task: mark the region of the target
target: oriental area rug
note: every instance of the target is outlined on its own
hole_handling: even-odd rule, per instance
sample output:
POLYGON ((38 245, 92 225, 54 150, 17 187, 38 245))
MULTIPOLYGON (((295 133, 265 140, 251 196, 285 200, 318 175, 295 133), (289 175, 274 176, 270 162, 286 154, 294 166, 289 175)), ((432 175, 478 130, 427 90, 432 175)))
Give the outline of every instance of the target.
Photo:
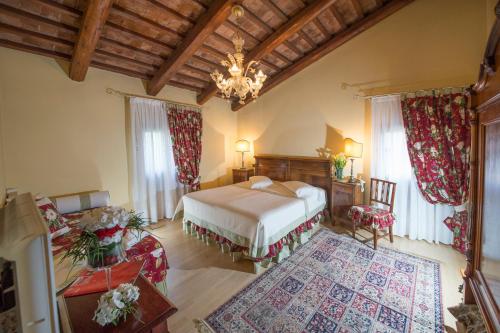
POLYGON ((199 332, 385 332, 444 332, 441 292, 440 266, 437 262, 381 247, 376 251, 360 242, 346 236, 339 235, 327 229, 321 229, 308 242, 301 246, 288 258, 268 270, 202 321, 196 321, 199 332))

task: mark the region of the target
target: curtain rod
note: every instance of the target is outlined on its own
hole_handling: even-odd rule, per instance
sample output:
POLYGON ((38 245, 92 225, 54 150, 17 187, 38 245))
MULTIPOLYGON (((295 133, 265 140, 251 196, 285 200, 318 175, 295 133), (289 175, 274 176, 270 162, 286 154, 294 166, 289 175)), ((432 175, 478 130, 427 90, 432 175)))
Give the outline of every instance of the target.
POLYGON ((458 87, 450 87, 434 88, 422 89, 414 91, 408 92, 399 92, 383 94, 375 95, 362 95, 356 94, 352 97, 355 99, 369 99, 379 97, 392 96, 397 95, 414 93, 423 92, 431 90, 450 89, 458 89, 462 88, 468 90, 470 86, 460 86, 458 87))
POLYGON ((123 92, 112 88, 106 88, 106 93, 113 95, 115 95, 127 97, 136 97, 148 99, 157 100, 166 102, 180 105, 194 108, 199 109, 201 110, 201 106, 193 104, 185 103, 183 103, 171 100, 159 98, 143 95, 128 93, 123 92))

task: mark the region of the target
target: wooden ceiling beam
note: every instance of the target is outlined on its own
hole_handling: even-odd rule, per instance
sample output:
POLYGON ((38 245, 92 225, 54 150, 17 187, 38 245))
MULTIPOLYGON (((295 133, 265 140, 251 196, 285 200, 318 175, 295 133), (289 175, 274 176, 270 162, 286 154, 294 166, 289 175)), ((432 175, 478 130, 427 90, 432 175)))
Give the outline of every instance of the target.
POLYGON ((91 63, 91 67, 97 68, 105 70, 110 71, 128 76, 145 80, 148 80, 152 77, 148 75, 140 72, 135 71, 121 67, 103 63, 101 62, 96 61, 92 61, 91 63))
POLYGON ((206 86, 209 82, 200 78, 196 77, 183 73, 177 72, 174 77, 184 79, 182 80, 186 80, 194 82, 203 86, 206 86))
MULTIPOLYGON (((300 30, 301 30, 303 26, 315 18, 319 13, 333 4, 337 0, 317 0, 306 7, 302 9, 294 16, 291 19, 281 26, 257 46, 249 52, 246 58, 248 59, 257 61, 270 52, 300 30)), ((203 104, 216 94, 217 90, 216 86, 212 84, 202 94, 197 97, 197 101, 199 104, 203 104)))
POLYGON ((315 47, 317 45, 315 41, 308 35, 303 30, 299 30, 298 33, 299 36, 308 43, 311 47, 315 47))
POLYGON ((356 14, 357 19, 362 19, 360 18, 364 17, 364 12, 361 3, 360 4, 359 0, 350 0, 351 5, 353 8, 356 14))
POLYGON ((35 54, 48 57, 50 58, 64 60, 68 61, 71 59, 71 55, 56 51, 46 49, 29 45, 24 44, 11 41, 2 39, 0 39, 0 46, 16 50, 35 54))
POLYGON ((274 30, 251 11, 245 6, 243 4, 242 6, 244 9, 245 13, 243 17, 245 18, 243 19, 247 19, 250 21, 255 25, 263 30, 268 34, 273 34, 274 30))
MULTIPOLYGON (((29 37, 33 37, 47 41, 52 42, 56 45, 67 45, 73 47, 77 38, 78 29, 29 13, 22 12, 5 7, 0 9, 5 9, 9 14, 20 18, 23 22, 27 22, 38 27, 38 31, 28 30, 22 28, 11 26, 7 24, 3 24, 4 28, 13 33, 29 37), (51 32, 55 29, 60 32, 64 31, 65 33, 54 34, 51 32)), ((119 48, 125 51, 126 56, 121 52, 114 52, 112 57, 122 58, 146 65, 158 66, 164 60, 156 55, 113 40, 101 37, 96 48, 99 49, 99 45, 103 46, 103 51, 109 53, 113 49, 119 48), (138 57, 133 55, 138 53, 138 57)), ((38 0, 45 4, 49 4, 49 0, 38 0)), ((53 8, 57 10, 62 9, 59 4, 53 8)), ((71 12, 73 11, 66 9, 71 12)))
POLYGON ((106 28, 110 28, 116 30, 120 32, 124 32, 128 34, 133 36, 139 40, 146 43, 153 44, 165 49, 166 51, 171 52, 173 51, 173 46, 170 45, 166 43, 150 37, 129 29, 116 24, 115 23, 107 22, 106 24, 106 28))
POLYGON ((171 79, 167 84, 172 86, 193 91, 197 93, 199 93, 203 90, 200 87, 194 86, 178 81, 174 79, 171 79))
POLYGON ((114 4, 113 9, 110 14, 110 16, 117 16, 121 18, 123 17, 132 20, 138 20, 156 29, 161 31, 166 34, 178 41, 184 37, 178 33, 174 30, 168 27, 162 25, 154 21, 142 16, 127 9, 116 4, 114 4))
POLYGON ((193 55, 191 59, 189 59, 195 62, 200 63, 204 65, 220 71, 224 71, 224 67, 219 64, 215 63, 212 62, 208 60, 197 55, 193 55))
POLYGON ((278 18, 284 22, 286 22, 288 19, 288 15, 287 15, 277 6, 270 0, 263 0, 264 5, 274 13, 278 18))
MULTIPOLYGON (((253 44, 259 44, 261 41, 246 31, 242 29, 238 30, 243 36, 246 40, 251 40, 253 44)), ((276 51, 272 51, 272 55, 279 58, 283 61, 287 63, 291 63, 291 60, 287 58, 287 57, 276 51)), ((225 21, 224 25, 233 31, 236 32, 238 28, 237 27, 234 23, 230 21, 225 21)))
POLYGON ((184 64, 183 67, 183 68, 187 70, 198 74, 199 75, 206 77, 210 79, 210 74, 212 74, 208 71, 206 71, 197 67, 192 66, 188 64, 184 64))
MULTIPOLYGON (((313 50, 283 71, 273 76, 265 82, 260 94, 261 95, 269 91, 281 83, 323 57, 350 40, 376 24, 414 1, 415 0, 392 0, 380 8, 367 15, 362 19, 354 23, 345 30, 335 35, 325 43, 313 50)), ((246 105, 236 103, 232 105, 233 111, 237 111, 246 105)))
POLYGON ((82 14, 83 13, 79 10, 60 3, 56 2, 52 0, 34 0, 36 1, 47 5, 60 12, 64 12, 65 14, 70 15, 76 18, 80 18, 82 14))
POLYGON ((12 34, 18 36, 23 36, 24 38, 33 39, 43 40, 44 42, 48 42, 62 47, 66 47, 73 48, 75 42, 51 36, 41 33, 13 26, 6 24, 0 22, 0 32, 4 32, 12 34))
POLYGON ((163 3, 156 0, 149 0, 149 2, 150 2, 156 6, 161 8, 163 11, 167 12, 178 20, 187 22, 192 25, 196 25, 196 21, 195 21, 188 17, 182 14, 167 6, 163 3))
POLYGON ((90 0, 88 3, 80 30, 77 42, 74 48, 72 60, 70 68, 69 76, 72 80, 79 81, 83 81, 87 72, 89 66, 103 27, 107 19, 113 0, 90 0))
POLYGON ((78 28, 69 25, 64 23, 58 22, 53 21, 53 20, 24 11, 17 8, 11 7, 4 4, 0 3, 0 10, 4 13, 8 13, 9 15, 13 15, 21 18, 21 20, 25 18, 31 20, 40 22, 68 31, 75 33, 78 32, 78 28))
POLYGON ((164 59, 160 56, 156 54, 125 44, 106 37, 102 36, 98 44, 111 45, 109 46, 115 47, 122 48, 132 52, 140 54, 141 56, 148 57, 151 63, 156 65, 157 66, 163 63, 164 59))
POLYGON ((317 17, 313 20, 313 22, 318 29, 324 36, 324 37, 328 39, 331 35, 330 33, 317 17))
MULTIPOLYGON (((200 47, 200 50, 206 52, 219 59, 220 60, 225 60, 226 58, 226 54, 208 45, 205 44, 200 47)), ((279 71, 281 68, 278 66, 267 61, 262 59, 261 62, 262 64, 275 71, 279 71)), ((217 35, 217 37, 221 42, 225 43, 228 47, 232 46, 231 42, 223 37, 219 35, 217 35)))
POLYGON ((286 41, 282 44, 284 45, 298 56, 300 57, 305 53, 299 49, 292 43, 288 41, 286 41))
POLYGON ((123 61, 125 66, 127 66, 127 63, 142 67, 145 71, 157 70, 160 67, 153 64, 144 62, 139 60, 124 56, 104 50, 96 49, 94 54, 97 54, 105 56, 109 58, 116 59, 123 61))
POLYGON ((342 31, 343 30, 347 28, 347 25, 345 21, 341 15, 335 7, 335 6, 332 5, 329 9, 331 13, 339 25, 342 31))
MULTIPOLYGON (((252 22, 262 29, 266 31, 267 34, 271 34, 275 32, 275 30, 245 7, 245 13, 248 13, 248 16, 252 22)), ((288 41, 284 41, 284 45, 299 56, 303 56, 303 52, 297 48, 294 44, 288 41)), ((312 46, 316 45, 305 33, 300 30, 297 32, 300 38, 304 39, 306 42, 312 46)), ((269 0, 266 4, 269 9, 271 5, 276 6, 269 0)), ((284 16, 280 16, 285 18, 285 21, 288 21, 288 16, 282 12, 284 16)), ((281 11, 278 7, 275 8, 281 11)))
POLYGON ((232 2, 223 0, 215 0, 204 14, 202 14, 194 27, 190 30, 185 38, 181 43, 174 51, 149 83, 147 87, 147 93, 150 95, 156 95, 170 79, 174 76, 177 71, 196 51, 204 42, 226 19, 230 15, 232 2))
POLYGON ((270 55, 275 57, 279 59, 279 60, 283 62, 287 65, 291 64, 293 62, 285 56, 275 50, 273 50, 270 54, 270 55))

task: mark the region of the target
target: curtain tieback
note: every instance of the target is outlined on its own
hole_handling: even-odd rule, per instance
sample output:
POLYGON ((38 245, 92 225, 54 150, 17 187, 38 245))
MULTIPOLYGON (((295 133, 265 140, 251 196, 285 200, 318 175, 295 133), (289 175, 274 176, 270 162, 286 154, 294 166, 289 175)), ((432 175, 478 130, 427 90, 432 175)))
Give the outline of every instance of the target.
POLYGON ((456 213, 461 212, 468 210, 468 201, 462 204, 463 205, 453 206, 453 207, 456 213))

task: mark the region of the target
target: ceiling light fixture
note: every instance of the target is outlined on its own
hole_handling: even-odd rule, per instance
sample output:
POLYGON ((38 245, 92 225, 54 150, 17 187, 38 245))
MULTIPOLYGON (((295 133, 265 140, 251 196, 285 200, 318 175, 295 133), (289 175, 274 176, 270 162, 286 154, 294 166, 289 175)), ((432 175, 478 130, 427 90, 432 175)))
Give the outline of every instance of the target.
POLYGON ((221 91, 224 98, 229 98, 233 95, 239 97, 239 104, 244 104, 248 93, 250 92, 253 99, 256 99, 263 84, 267 77, 260 69, 256 74, 256 67, 260 62, 251 60, 245 68, 244 63, 244 56, 243 51, 244 39, 239 35, 240 25, 240 20, 244 14, 244 10, 239 4, 232 7, 232 15, 235 16, 238 27, 232 39, 234 45, 235 51, 234 55, 227 53, 228 60, 222 60, 221 63, 229 71, 230 77, 226 78, 218 71, 211 73, 211 77, 215 82, 219 90, 221 91), (248 76, 249 73, 254 75, 253 79, 248 76))

